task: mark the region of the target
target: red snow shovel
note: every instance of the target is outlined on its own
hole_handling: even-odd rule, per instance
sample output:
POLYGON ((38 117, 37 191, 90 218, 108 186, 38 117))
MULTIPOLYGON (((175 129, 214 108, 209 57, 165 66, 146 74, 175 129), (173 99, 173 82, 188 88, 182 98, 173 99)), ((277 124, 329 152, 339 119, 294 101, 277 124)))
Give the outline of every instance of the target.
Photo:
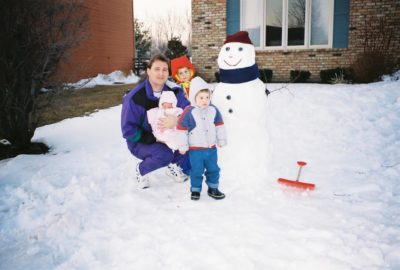
POLYGON ((301 182, 299 180, 302 168, 302 167, 306 165, 307 163, 303 161, 298 161, 297 164, 299 165, 299 169, 298 174, 296 180, 290 180, 282 178, 277 179, 278 183, 289 186, 298 188, 305 189, 313 190, 315 187, 315 185, 311 183, 301 182))

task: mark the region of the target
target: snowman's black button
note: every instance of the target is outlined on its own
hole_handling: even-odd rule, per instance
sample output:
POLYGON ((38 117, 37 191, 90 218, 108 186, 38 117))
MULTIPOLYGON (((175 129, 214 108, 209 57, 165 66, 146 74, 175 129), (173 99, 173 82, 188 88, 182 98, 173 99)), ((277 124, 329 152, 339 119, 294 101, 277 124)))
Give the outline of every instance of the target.
POLYGON ((226 96, 227 100, 230 100, 232 98, 230 97, 232 96, 228 95, 226 96))
POLYGON ((233 110, 231 109, 228 110, 229 113, 233 113, 233 110))

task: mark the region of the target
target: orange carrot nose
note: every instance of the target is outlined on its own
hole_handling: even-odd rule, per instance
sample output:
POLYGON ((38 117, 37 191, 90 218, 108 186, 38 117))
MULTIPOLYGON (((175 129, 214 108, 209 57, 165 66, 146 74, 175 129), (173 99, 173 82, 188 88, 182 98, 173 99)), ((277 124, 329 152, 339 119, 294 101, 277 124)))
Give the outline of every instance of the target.
POLYGON ((300 166, 305 166, 307 163, 303 161, 297 161, 297 164, 300 166))

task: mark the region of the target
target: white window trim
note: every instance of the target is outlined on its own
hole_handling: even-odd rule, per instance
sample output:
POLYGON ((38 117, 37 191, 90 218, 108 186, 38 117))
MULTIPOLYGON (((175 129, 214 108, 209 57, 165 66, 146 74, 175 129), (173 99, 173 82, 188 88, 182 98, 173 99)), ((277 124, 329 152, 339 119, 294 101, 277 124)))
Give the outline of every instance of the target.
MULTIPOLYGON (((261 51, 268 51, 281 50, 285 51, 294 50, 319 49, 328 49, 333 47, 333 27, 334 5, 334 0, 325 0, 329 2, 329 9, 330 9, 328 21, 328 44, 324 45, 311 45, 310 42, 311 42, 310 38, 312 11, 312 0, 306 0, 306 8, 305 31, 305 44, 296 46, 295 45, 289 46, 287 45, 288 35, 287 27, 288 17, 288 0, 283 0, 282 11, 282 16, 283 20, 282 27, 283 28, 282 35, 282 46, 264 46, 265 42, 266 8, 266 1, 264 0, 262 2, 263 9, 262 24, 260 28, 260 46, 255 48, 261 51)), ((242 14, 244 4, 242 0, 240 2, 240 28, 243 29, 244 28, 242 23, 243 13, 242 14)))

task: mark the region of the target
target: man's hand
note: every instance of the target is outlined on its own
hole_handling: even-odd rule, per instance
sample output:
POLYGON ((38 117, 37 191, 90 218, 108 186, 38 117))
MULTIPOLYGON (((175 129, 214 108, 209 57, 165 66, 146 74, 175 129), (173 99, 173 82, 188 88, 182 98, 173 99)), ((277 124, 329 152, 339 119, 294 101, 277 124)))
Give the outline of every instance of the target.
POLYGON ((171 115, 165 115, 165 117, 160 119, 158 123, 157 122, 158 128, 162 128, 166 129, 173 128, 177 125, 178 119, 178 117, 171 115))
POLYGON ((179 150, 179 152, 181 155, 185 155, 186 151, 179 150))

